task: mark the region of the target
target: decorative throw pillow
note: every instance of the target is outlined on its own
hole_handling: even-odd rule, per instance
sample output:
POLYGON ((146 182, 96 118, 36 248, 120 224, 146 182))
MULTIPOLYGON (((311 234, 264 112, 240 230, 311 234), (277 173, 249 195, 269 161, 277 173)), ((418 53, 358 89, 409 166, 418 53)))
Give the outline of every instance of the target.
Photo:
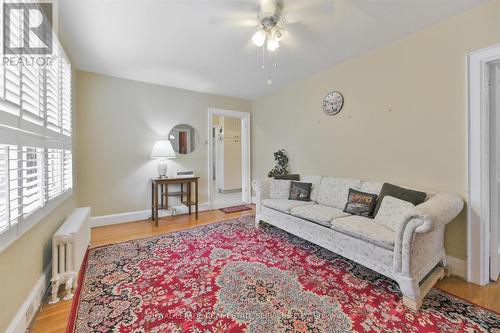
POLYGON ((415 206, 413 203, 389 196, 386 195, 383 199, 378 212, 375 217, 375 222, 388 228, 394 231, 396 231, 399 224, 403 223, 409 209, 415 206))
POLYGON ((416 206, 424 202, 427 196, 425 192, 421 192, 404 188, 394 185, 388 183, 384 183, 380 192, 377 204, 375 208, 374 215, 376 216, 380 207, 385 196, 391 196, 411 203, 416 206))
POLYGON ((311 183, 312 185, 311 193, 310 198, 311 201, 317 201, 318 196, 319 192, 319 189, 322 177, 318 175, 306 175, 301 178, 301 182, 311 183))
POLYGON ((350 188, 349 190, 347 202, 343 212, 349 213, 354 215, 358 215, 366 217, 371 217, 375 207, 378 195, 359 191, 350 188))
POLYGON ((290 185, 291 181, 289 180, 277 180, 273 179, 271 180, 270 181, 270 185, 269 190, 271 199, 288 199, 290 192, 290 185))
POLYGON ((291 181, 290 191, 289 196, 289 200, 310 201, 311 190, 312 188, 312 183, 308 183, 291 181))

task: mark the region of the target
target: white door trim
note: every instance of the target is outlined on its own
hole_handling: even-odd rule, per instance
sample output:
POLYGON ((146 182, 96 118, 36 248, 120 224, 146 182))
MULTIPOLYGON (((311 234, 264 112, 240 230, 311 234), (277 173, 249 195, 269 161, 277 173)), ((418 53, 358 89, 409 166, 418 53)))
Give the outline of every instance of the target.
POLYGON ((489 284, 489 256, 490 242, 489 238, 490 216, 490 125, 489 101, 487 92, 488 88, 488 63, 500 59, 500 45, 491 47, 473 52, 467 55, 467 105, 468 115, 467 119, 468 135, 468 163, 468 188, 467 195, 468 199, 467 212, 467 281, 481 285, 489 284))
MULTIPOLYGON (((208 152, 208 169, 209 180, 213 180, 213 170, 212 166, 213 160, 213 143, 212 130, 213 124, 212 119, 214 115, 225 117, 240 118, 241 120, 241 133, 242 155, 242 201, 249 204, 251 203, 251 176, 250 167, 251 163, 250 156, 250 112, 245 112, 213 108, 208 108, 208 127, 209 131, 208 152)), ((213 187, 213 181, 208 181, 208 192, 210 209, 214 208, 214 199, 215 190, 213 187)))

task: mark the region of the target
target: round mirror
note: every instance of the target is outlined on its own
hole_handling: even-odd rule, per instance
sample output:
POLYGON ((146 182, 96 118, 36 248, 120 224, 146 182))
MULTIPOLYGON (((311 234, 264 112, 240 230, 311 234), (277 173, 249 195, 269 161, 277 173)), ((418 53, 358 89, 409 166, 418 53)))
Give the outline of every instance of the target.
POLYGON ((179 154, 188 154, 194 151, 198 142, 198 138, 196 130, 192 126, 184 124, 180 124, 172 128, 169 134, 169 139, 175 152, 179 154))

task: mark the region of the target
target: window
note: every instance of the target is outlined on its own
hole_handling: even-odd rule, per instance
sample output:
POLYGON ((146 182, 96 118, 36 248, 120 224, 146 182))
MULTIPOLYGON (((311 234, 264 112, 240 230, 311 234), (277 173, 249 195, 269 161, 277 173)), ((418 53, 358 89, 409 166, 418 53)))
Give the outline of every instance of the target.
MULTIPOLYGON (((52 210, 63 199, 71 193, 73 181, 71 135, 72 131, 71 66, 62 48, 54 41, 54 55, 50 56, 52 62, 41 66, 34 63, 4 63, 0 64, 0 252, 52 210)), ((15 24, 9 32, 14 39, 20 37, 15 24)), ((21 14, 18 19, 22 21, 21 14)), ((4 2, 0 0, 0 5, 4 2)))

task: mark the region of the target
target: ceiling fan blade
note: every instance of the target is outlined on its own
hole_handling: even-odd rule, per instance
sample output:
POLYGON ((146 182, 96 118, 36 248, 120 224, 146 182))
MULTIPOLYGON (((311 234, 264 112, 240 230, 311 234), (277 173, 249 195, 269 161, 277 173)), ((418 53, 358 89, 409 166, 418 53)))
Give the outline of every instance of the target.
POLYGON ((277 12, 279 8, 283 8, 283 0, 259 0, 259 8, 261 12, 268 15, 272 15, 276 13, 277 12))
POLYGON ((223 17, 222 17, 213 16, 209 17, 209 25, 220 26, 244 27, 257 27, 259 23, 256 19, 223 17))
POLYGON ((192 0, 188 1, 184 0, 175 0, 175 1, 191 6, 200 7, 207 7, 208 10, 212 9, 231 10, 247 11, 247 12, 251 11, 255 13, 259 7, 259 0, 192 0))
POLYGON ((284 3, 284 12, 287 20, 292 22, 300 20, 304 18, 314 18, 314 16, 323 15, 323 16, 327 15, 332 14, 335 8, 335 2, 332 0, 315 0, 301 1, 291 0, 284 3))
POLYGON ((296 44, 300 44, 304 45, 315 41, 318 37, 311 27, 306 24, 298 21, 291 24, 287 24, 285 31, 283 35, 283 44, 290 44, 287 42, 292 40, 296 44))

